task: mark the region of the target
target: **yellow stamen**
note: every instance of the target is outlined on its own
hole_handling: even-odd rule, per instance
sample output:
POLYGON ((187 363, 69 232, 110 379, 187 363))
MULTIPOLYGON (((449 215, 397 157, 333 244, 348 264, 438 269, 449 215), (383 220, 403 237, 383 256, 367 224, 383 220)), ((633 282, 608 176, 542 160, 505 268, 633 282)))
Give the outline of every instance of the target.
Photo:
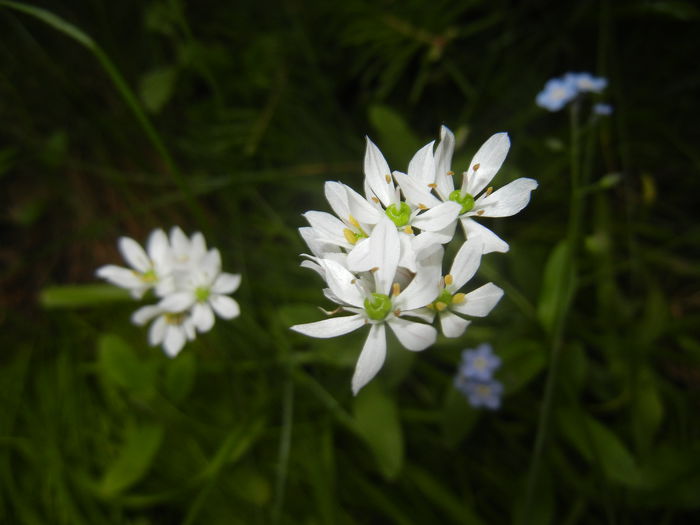
POLYGON ((418 208, 422 210, 428 209, 427 206, 421 203, 419 203, 418 208))
POLYGON ((374 267, 369 270, 372 274, 373 273, 379 270, 379 267, 374 267))
POLYGON ((485 195, 486 196, 490 195, 493 191, 493 187, 490 187, 486 190, 485 195))
POLYGON ((425 306, 427 307, 427 308, 432 310, 434 309, 434 305, 431 303, 425 306))
POLYGON ((449 176, 454 176, 455 174, 455 172, 453 171, 448 171, 447 174, 449 176))
POLYGON ((478 163, 473 166, 473 171, 475 172, 479 169, 480 165, 479 163, 478 163))
POLYGON ((442 312, 443 311, 447 308, 448 305, 445 303, 441 301, 439 301, 435 303, 435 307, 438 311, 442 312))
POLYGON ((373 202, 378 203, 380 202, 378 198, 374 196, 372 196, 371 199, 373 202))
POLYGON ((391 183, 391 176, 387 174, 386 176, 385 174, 385 179, 387 183, 391 183))
POLYGON ((407 226, 403 229, 404 233, 410 234, 413 234, 413 230, 412 230, 411 226, 407 226))
POLYGON ((351 244, 355 245, 357 241, 357 237, 356 234, 346 227, 343 231, 344 236, 347 241, 351 244))
POLYGON ((399 283, 394 282, 392 286, 392 296, 396 297, 397 296, 400 294, 400 287, 399 283))
POLYGON ((349 215, 348 218, 348 222, 354 226, 358 228, 360 228, 360 225, 356 218, 353 217, 355 216, 349 215))
POLYGON ((484 214, 485 210, 481 209, 476 212, 476 215, 480 216, 484 214))
POLYGON ((429 183, 427 186, 431 188, 435 189, 437 188, 437 184, 433 183, 429 183))
POLYGON ((395 316, 399 317, 401 313, 402 312, 398 309, 393 312, 395 316))
POLYGON ((466 297, 464 293, 456 293, 452 298, 453 305, 454 304, 460 304, 466 301, 466 297))
POLYGON ((446 285, 451 285, 453 282, 453 276, 450 274, 448 274, 444 276, 444 281, 446 285))

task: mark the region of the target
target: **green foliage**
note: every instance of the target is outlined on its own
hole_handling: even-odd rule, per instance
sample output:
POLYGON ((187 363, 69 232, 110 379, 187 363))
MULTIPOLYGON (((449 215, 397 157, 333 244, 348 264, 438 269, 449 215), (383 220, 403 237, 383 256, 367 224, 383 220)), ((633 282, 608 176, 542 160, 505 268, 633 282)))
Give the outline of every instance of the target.
POLYGON ((698 191, 696 35, 699 9, 689 1, 536 3, 470 2, 206 2, 72 2, 43 6, 0 0, 0 190, 2 240, 0 250, 0 524, 200 524, 507 523, 624 524, 691 523, 700 511, 700 422, 700 352, 697 286, 700 234, 694 215, 698 191), (307 209, 330 211, 321 191, 325 180, 341 180, 361 192, 364 137, 369 136, 386 155, 392 169, 404 171, 417 148, 438 137, 440 123, 456 132, 455 172, 462 172, 481 143, 494 132, 508 131, 513 145, 493 187, 525 175, 540 181, 529 206, 513 218, 483 222, 511 245, 508 254, 488 254, 475 281, 494 281, 506 295, 487 318, 474 319, 465 336, 414 354, 390 341, 385 368, 355 399, 349 383, 367 329, 335 339, 310 339, 287 330, 290 325, 322 319, 321 278, 297 265, 306 248, 296 232, 307 209), (220 248, 225 270, 242 274, 240 318, 214 326, 172 359, 147 344, 147 329, 129 323, 139 303, 117 288, 96 282, 95 269, 103 264, 122 264, 114 243, 121 234, 143 241, 151 228, 175 225, 204 232, 210 245, 220 248), (567 71, 588 70, 607 76, 611 85, 599 99, 615 106, 611 117, 587 119, 588 100, 581 101, 576 192, 571 190, 571 141, 565 114, 540 111, 532 101, 546 80, 567 71), (506 386, 501 411, 476 410, 452 385, 461 350, 489 341, 503 361, 496 377, 506 386))

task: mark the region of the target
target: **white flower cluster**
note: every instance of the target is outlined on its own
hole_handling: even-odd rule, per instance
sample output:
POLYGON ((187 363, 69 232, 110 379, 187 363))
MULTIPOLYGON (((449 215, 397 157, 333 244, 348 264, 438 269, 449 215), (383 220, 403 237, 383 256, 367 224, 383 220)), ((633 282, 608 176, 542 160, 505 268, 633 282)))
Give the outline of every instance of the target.
POLYGON ((510 146, 507 133, 495 134, 479 149, 456 189, 451 164, 455 141, 452 132, 443 125, 437 149, 433 141, 419 150, 410 161, 407 172, 391 171, 380 150, 368 138, 364 164, 364 197, 341 182, 325 182, 325 195, 335 215, 314 210, 303 214, 311 226, 299 229, 311 252, 301 264, 318 272, 326 283, 325 296, 339 306, 329 316, 342 311, 352 314, 290 327, 295 331, 312 337, 327 338, 346 334, 365 325, 370 325, 370 331, 359 357, 352 381, 352 389, 355 394, 377 374, 386 359, 386 325, 406 349, 414 351, 424 350, 435 342, 438 331, 431 325, 437 316, 444 336, 460 337, 471 322, 461 316, 483 317, 489 313, 503 295, 503 290, 490 282, 468 293, 460 291, 476 272, 483 254, 508 251, 508 244, 474 219, 481 217, 503 217, 515 214, 527 205, 537 182, 528 178, 520 178, 495 191, 488 185, 503 163, 510 146), (448 273, 443 274, 444 245, 452 240, 459 221, 467 239, 458 250, 448 273))
POLYGON ((236 291, 240 284, 240 275, 221 272, 221 257, 217 248, 208 249, 203 235, 197 231, 189 239, 179 227, 172 227, 169 238, 162 229, 156 229, 150 234, 145 250, 131 238, 121 237, 118 242, 119 250, 130 268, 108 265, 100 267, 97 271, 97 275, 115 285, 128 290, 135 299, 140 299, 151 289, 158 300, 156 304, 143 306, 134 312, 131 320, 138 325, 144 325, 153 320, 149 330, 149 341, 152 346, 162 344, 165 353, 171 357, 176 356, 188 340, 193 340, 198 332, 202 333, 210 330, 215 322, 214 313, 225 319, 236 318, 240 312, 238 303, 228 295, 236 291))

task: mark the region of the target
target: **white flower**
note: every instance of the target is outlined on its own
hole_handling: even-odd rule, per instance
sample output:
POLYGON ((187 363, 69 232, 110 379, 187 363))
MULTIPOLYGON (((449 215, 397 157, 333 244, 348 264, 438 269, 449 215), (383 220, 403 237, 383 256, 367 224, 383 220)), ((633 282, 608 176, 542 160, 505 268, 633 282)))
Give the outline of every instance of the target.
POLYGON ((323 267, 323 275, 328 285, 327 296, 353 315, 331 318, 316 322, 292 326, 291 329, 311 337, 326 338, 342 335, 369 324, 370 330, 356 366, 352 381, 352 388, 354 395, 377 374, 383 365, 386 354, 386 324, 392 330, 402 345, 409 350, 416 351, 423 350, 435 342, 437 332, 435 328, 426 324, 407 320, 403 316, 422 315, 417 311, 436 298, 434 267, 419 265, 417 274, 402 291, 400 282, 404 274, 399 270, 400 246, 399 234, 394 224, 385 217, 377 224, 366 242, 370 246, 368 261, 375 263, 370 272, 358 277, 338 262, 327 259, 316 259, 317 264, 323 267))
POLYGON ((195 329, 192 317, 189 312, 170 313, 155 305, 148 305, 138 309, 132 316, 132 323, 142 326, 154 319, 149 330, 149 342, 151 346, 162 344, 165 353, 170 357, 175 357, 181 350, 187 341, 195 339, 195 329))
POLYGON ((240 284, 240 275, 221 272, 221 263, 220 252, 216 249, 212 249, 199 261, 199 265, 191 270, 187 278, 183 277, 176 291, 168 295, 159 302, 158 307, 164 311, 175 314, 189 311, 194 325, 200 333, 208 331, 213 327, 215 319, 214 313, 225 319, 231 319, 237 317, 240 313, 239 304, 228 295, 237 290, 240 284))
POLYGON ((448 128, 441 126, 441 141, 434 154, 434 183, 430 182, 430 163, 425 162, 422 173, 404 175, 399 173, 395 175, 407 200, 414 203, 419 202, 431 209, 450 201, 460 205, 458 216, 468 240, 478 240, 483 245, 484 253, 508 251, 509 245, 487 228, 474 221, 472 217, 504 217, 516 214, 528 204, 531 192, 539 185, 534 179, 520 178, 495 191, 491 187, 486 188, 502 165, 510 146, 510 142, 507 133, 498 133, 489 138, 476 153, 470 165, 469 170, 463 173, 461 188, 455 189, 453 178, 454 174, 450 168, 454 147, 454 136, 448 128), (434 189, 439 199, 430 193, 434 189))
POLYGON ((447 337, 453 338, 460 337, 471 322, 455 314, 479 317, 487 316, 503 296, 503 290, 492 283, 488 283, 466 294, 459 291, 474 275, 478 269, 483 249, 477 241, 469 240, 462 245, 455 257, 449 273, 440 279, 437 298, 427 307, 438 314, 443 334, 447 337))
POLYGON ((154 288, 158 291, 165 292, 169 286, 166 278, 169 270, 169 249, 167 235, 160 229, 156 229, 151 233, 147 242, 147 252, 136 241, 128 237, 121 237, 118 242, 119 249, 124 259, 131 268, 130 269, 114 265, 106 265, 99 268, 96 273, 100 277, 119 287, 129 290, 133 298, 140 299, 149 289, 154 288))

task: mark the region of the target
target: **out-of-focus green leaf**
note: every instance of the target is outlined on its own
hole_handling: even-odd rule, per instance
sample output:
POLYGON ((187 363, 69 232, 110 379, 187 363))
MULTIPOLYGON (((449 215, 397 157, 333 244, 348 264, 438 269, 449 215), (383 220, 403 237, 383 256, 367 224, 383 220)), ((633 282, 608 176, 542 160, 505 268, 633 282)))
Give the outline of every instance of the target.
POLYGON ((639 324, 637 333, 640 343, 644 345, 650 345, 657 340, 660 335, 666 330, 669 315, 667 302, 662 292, 658 286, 652 285, 649 289, 645 302, 645 307, 643 321, 639 324))
POLYGON ((154 458, 160 447, 163 436, 163 427, 157 424, 146 424, 148 425, 127 427, 125 441, 117 458, 108 468, 101 479, 100 490, 105 497, 113 496, 125 490, 138 481, 146 474, 152 463, 154 458))
POLYGON ((546 264, 542 288, 537 309, 538 318, 547 332, 551 334, 560 317, 567 307, 573 296, 576 287, 574 267, 569 244, 566 240, 562 240, 552 251, 546 264))
POLYGON ((404 454, 403 447, 403 436, 397 408, 394 399, 388 396, 377 381, 373 381, 363 388, 355 398, 354 407, 354 414, 357 430, 374 454, 380 471, 386 479, 394 479, 402 468, 404 454))
POLYGON ((142 362, 130 346, 121 338, 112 334, 105 334, 100 339, 98 345, 98 367, 103 377, 108 381, 135 393, 140 393, 152 391, 155 379, 155 369, 151 364, 142 362))
POLYGON ((559 425, 568 441, 591 465, 598 466, 604 475, 611 480, 629 486, 639 486, 642 481, 641 474, 634 458, 622 441, 613 431, 595 419, 576 410, 570 409, 563 409, 558 412, 558 419, 559 425))
POLYGON ((42 306, 47 309, 60 308, 73 308, 90 307, 102 304, 132 300, 132 299, 126 290, 107 284, 91 284, 87 285, 69 285, 53 286, 45 288, 40 292, 39 301, 42 306))
POLYGON ((139 93, 145 108, 152 113, 158 113, 165 106, 172 96, 177 78, 177 68, 172 66, 165 66, 150 71, 144 74, 141 78, 139 86, 139 93))
POLYGON ((269 480, 267 479, 258 471, 248 467, 239 467, 230 475, 236 494, 244 500, 259 506, 267 505, 270 501, 272 492, 269 480))
POLYGON ((471 431, 474 427, 479 417, 479 412, 470 406, 464 396, 453 387, 449 387, 445 399, 442 412, 442 429, 444 438, 447 445, 452 448, 456 447, 471 431))
POLYGON ((561 351, 560 364, 560 371, 561 383, 567 388, 572 389, 574 393, 580 392, 584 388, 588 374, 588 359, 586 355, 584 346, 579 341, 574 341, 564 346, 561 351))
POLYGON ((497 375, 503 382, 505 387, 506 393, 510 394, 524 387, 537 376, 537 374, 543 370, 546 364, 546 350, 541 343, 534 341, 517 341, 506 346, 500 347, 497 353, 502 358, 502 366, 497 375))
POLYGON ((382 144, 380 148, 390 163, 390 167, 394 169, 391 162, 406 162, 405 166, 397 166, 396 169, 406 172, 408 162, 413 155, 421 146, 420 142, 409 127, 403 117, 389 107, 381 105, 375 105, 369 108, 369 118, 372 125, 378 132, 377 140, 371 138, 375 144, 382 144))
POLYGON ((181 352, 176 358, 169 360, 166 366, 164 382, 165 390, 169 398, 176 402, 186 399, 192 389, 196 375, 196 361, 192 352, 181 352))
POLYGON ((536 491, 533 495, 533 500, 529 508, 531 513, 527 516, 524 516, 527 492, 524 487, 526 481, 524 478, 521 482, 522 489, 518 490, 516 499, 513 506, 514 518, 511 522, 520 524, 522 523, 544 525, 551 523, 554 515, 555 507, 554 488, 551 477, 547 469, 542 469, 536 491))
POLYGON ((633 407, 634 427, 636 441, 642 450, 648 450, 651 446, 662 421, 664 413, 664 407, 660 397, 657 383, 652 371, 648 369, 644 369, 640 373, 636 386, 636 390, 633 407))

